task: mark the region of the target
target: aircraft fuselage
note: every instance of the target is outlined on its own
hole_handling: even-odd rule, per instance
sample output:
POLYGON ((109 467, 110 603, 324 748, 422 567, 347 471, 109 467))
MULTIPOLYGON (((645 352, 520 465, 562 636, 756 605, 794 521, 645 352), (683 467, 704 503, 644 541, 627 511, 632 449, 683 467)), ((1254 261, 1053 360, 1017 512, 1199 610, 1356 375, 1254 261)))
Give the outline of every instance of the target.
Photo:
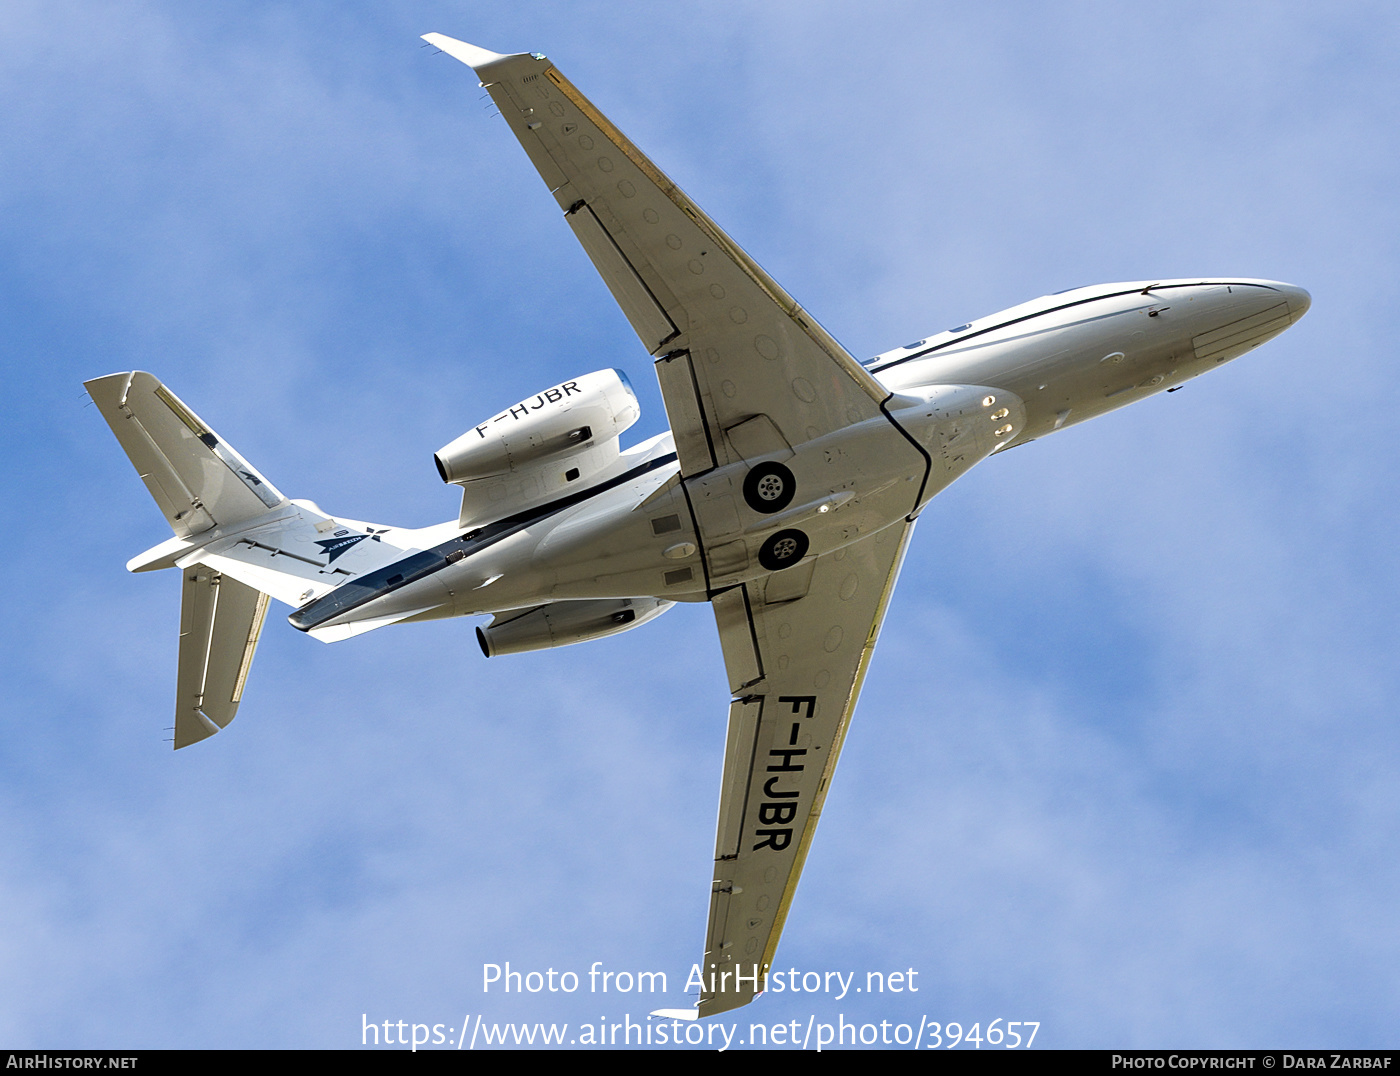
POLYGON ((1027 422, 1013 443, 1022 443, 1174 387, 1262 344, 1298 320, 1311 304, 1304 289, 1271 281, 1218 278, 1113 284, 1075 289, 1029 302, 877 357, 866 365, 892 391, 939 382, 988 384, 1016 394, 1027 405, 1027 422))
POLYGON ((734 585, 840 547, 917 514, 930 498, 984 457, 1171 388, 1252 349, 1294 323, 1309 307, 1307 292, 1289 285, 1257 280, 1195 279, 1096 286, 1047 296, 882 354, 864 365, 892 394, 879 416, 796 445, 774 430, 772 451, 682 482, 669 433, 624 451, 612 470, 580 493, 482 528, 464 531, 449 523, 429 530, 438 543, 292 614, 292 624, 305 629, 397 616, 411 609, 416 620, 496 612, 568 600, 650 596, 669 601, 704 601, 717 587, 734 585))

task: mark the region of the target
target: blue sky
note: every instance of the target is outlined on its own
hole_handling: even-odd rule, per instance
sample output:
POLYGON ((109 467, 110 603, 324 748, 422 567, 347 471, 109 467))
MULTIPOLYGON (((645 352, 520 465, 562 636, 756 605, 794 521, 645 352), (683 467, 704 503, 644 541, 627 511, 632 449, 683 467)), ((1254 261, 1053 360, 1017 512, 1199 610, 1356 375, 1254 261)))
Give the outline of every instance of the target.
POLYGON ((1394 353, 1400 17, 1389 3, 982 4, 586 3, 179 3, 13 0, 0 11, 0 325, 11 405, 3 426, 13 567, 5 641, 0 797, 0 1039, 13 1047, 356 1046, 368 1020, 595 1022, 686 1002, 680 985, 701 953, 727 692, 709 610, 680 607, 642 630, 587 646, 485 661, 465 620, 391 629, 325 647, 270 616, 238 721, 217 738, 175 755, 168 749, 179 603, 173 576, 125 574, 124 560, 169 535, 80 382, 131 367, 154 371, 285 491, 355 518, 425 526, 457 511, 429 457, 481 417, 568 376, 617 365, 642 395, 641 439, 666 423, 647 358, 471 71, 418 45, 433 30, 504 51, 543 51, 860 358, 1047 292, 1093 282, 1224 273, 1293 281, 1314 294, 1309 317, 1268 346, 1188 386, 987 462, 933 503, 919 525, 778 957, 797 971, 919 971, 917 995, 761 997, 736 1022, 828 1021, 1041 1021, 1037 1046, 1393 1046, 1400 960, 1394 353), (521 970, 665 970, 669 996, 482 995, 483 963, 521 970))

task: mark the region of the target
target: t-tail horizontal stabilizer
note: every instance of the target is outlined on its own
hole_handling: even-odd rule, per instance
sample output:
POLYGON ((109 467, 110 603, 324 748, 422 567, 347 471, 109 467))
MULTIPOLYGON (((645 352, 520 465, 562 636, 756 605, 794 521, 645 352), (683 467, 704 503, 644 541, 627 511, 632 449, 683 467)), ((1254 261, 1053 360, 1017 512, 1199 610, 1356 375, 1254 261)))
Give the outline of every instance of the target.
POLYGON ((177 536, 184 538, 216 526, 229 526, 260 516, 286 502, 286 498, 150 373, 138 371, 110 375, 85 382, 85 386, 177 536))

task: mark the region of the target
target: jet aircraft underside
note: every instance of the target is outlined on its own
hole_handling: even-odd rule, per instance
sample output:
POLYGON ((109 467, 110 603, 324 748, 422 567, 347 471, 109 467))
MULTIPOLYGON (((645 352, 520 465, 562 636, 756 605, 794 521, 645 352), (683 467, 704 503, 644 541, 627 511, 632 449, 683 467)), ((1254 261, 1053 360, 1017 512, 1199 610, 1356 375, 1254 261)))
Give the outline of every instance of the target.
POLYGON ((537 54, 499 55, 434 33, 424 38, 475 70, 654 361, 671 432, 624 449, 620 439, 640 413, 626 374, 607 369, 566 380, 488 418, 436 453, 441 479, 462 488, 459 518, 425 529, 396 528, 333 516, 309 501, 288 499, 150 373, 117 373, 86 384, 176 535, 129 562, 132 571, 177 567, 183 586, 174 745, 178 750, 218 732, 234 718, 271 597, 292 607, 291 625, 329 643, 397 622, 490 614, 476 635, 488 657, 596 639, 645 624, 678 602, 710 602, 719 633, 731 695, 704 960, 707 982, 690 1017, 712 1015, 750 1002, 771 963, 914 524, 927 501, 989 456, 1165 390, 1250 351, 1297 321, 1310 306, 1306 291, 1284 283, 1228 277, 1152 280, 1079 288, 1033 301, 858 362, 545 59, 537 54))

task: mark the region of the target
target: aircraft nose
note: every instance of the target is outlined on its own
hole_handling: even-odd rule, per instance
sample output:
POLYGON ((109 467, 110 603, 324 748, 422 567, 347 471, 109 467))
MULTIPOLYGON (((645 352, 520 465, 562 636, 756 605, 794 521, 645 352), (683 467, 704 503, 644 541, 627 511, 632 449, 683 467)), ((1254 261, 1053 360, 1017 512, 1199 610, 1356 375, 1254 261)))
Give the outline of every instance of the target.
POLYGON ((1292 320, 1295 324, 1308 311, 1311 305, 1311 295, 1304 289, 1294 285, 1278 283, 1273 286, 1283 294, 1287 302, 1292 320))

